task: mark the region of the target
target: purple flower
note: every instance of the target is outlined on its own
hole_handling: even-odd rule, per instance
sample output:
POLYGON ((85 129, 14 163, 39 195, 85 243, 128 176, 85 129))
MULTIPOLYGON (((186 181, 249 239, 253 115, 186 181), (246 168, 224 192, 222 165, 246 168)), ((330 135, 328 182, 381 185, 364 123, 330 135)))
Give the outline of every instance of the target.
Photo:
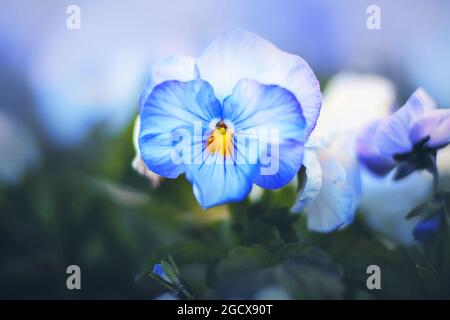
POLYGON ((398 110, 385 120, 373 123, 363 131, 357 142, 358 157, 362 164, 375 174, 383 176, 396 167, 395 179, 404 178, 416 170, 425 169, 434 172, 437 150, 447 146, 450 142, 450 109, 437 109, 433 100, 423 89, 419 88, 413 93, 404 106, 398 110))

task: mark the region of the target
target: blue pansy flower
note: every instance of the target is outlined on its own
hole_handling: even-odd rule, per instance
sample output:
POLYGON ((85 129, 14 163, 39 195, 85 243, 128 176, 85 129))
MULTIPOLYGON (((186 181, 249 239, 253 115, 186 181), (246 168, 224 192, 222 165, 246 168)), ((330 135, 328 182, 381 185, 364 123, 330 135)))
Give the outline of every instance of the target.
POLYGON ((244 199, 254 184, 267 189, 281 188, 294 178, 302 164, 304 144, 316 123, 321 105, 320 86, 313 72, 304 60, 297 56, 283 52, 267 41, 252 33, 238 30, 225 33, 218 37, 197 60, 188 57, 172 56, 154 65, 151 72, 151 78, 140 98, 140 120, 139 147, 141 156, 149 170, 161 176, 175 178, 184 173, 193 186, 194 194, 201 206, 205 208, 244 199))
POLYGON ((358 155, 360 160, 369 170, 378 175, 385 175, 396 167, 395 179, 400 179, 405 177, 417 170, 424 169, 435 171, 435 163, 437 151, 450 143, 450 109, 437 109, 433 100, 423 89, 419 88, 413 93, 404 106, 398 110, 385 120, 376 122, 367 127, 358 139, 358 155))

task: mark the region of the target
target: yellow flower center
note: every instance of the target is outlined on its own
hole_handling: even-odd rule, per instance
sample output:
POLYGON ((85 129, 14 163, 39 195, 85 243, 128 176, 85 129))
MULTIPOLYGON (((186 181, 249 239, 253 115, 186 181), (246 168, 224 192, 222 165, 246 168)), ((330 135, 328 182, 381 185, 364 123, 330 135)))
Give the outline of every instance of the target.
POLYGON ((218 153, 224 157, 228 155, 232 155, 233 151, 233 133, 229 129, 223 120, 222 120, 217 123, 215 128, 211 133, 206 142, 206 147, 209 152, 213 154, 218 153))

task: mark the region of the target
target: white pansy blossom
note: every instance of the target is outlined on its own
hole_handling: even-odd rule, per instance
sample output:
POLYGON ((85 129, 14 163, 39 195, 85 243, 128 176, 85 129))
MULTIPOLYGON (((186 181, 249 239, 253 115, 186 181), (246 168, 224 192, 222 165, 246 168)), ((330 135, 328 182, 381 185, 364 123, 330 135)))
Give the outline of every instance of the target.
MULTIPOLYGON (((339 133, 345 132, 349 137, 348 141, 354 145, 357 136, 365 127, 374 121, 381 120, 386 117, 393 111, 396 95, 394 86, 389 80, 377 75, 346 72, 337 75, 331 79, 324 93, 324 103, 316 129, 320 132, 326 132, 329 136, 334 137, 339 133)), ((405 215, 413 208, 427 199, 431 190, 431 177, 425 173, 416 173, 400 181, 394 181, 391 174, 383 178, 376 177, 363 167, 360 167, 362 190, 362 196, 359 204, 368 226, 385 238, 401 244, 413 244, 413 239, 411 233, 415 223, 405 219, 405 215)), ((445 155, 440 155, 438 159, 438 166, 445 168, 445 155)), ((341 149, 341 154, 356 158, 356 151, 346 152, 341 149)))
POLYGON ((308 218, 308 228, 313 231, 326 232, 332 231, 348 224, 352 221, 361 199, 361 185, 360 170, 356 155, 355 144, 357 133, 374 119, 382 118, 388 115, 394 102, 394 87, 391 82, 377 75, 342 72, 331 79, 324 91, 322 110, 315 129, 305 147, 305 158, 303 164, 306 170, 306 186, 300 191, 292 210, 294 212, 304 211, 308 218))

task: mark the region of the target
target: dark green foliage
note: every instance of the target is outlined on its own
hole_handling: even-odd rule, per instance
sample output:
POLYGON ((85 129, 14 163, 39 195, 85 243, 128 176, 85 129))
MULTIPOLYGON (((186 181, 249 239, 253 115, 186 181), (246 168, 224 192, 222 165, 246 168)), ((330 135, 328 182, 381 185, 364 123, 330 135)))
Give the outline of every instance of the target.
POLYGON ((18 186, 0 186, 0 298, 135 298, 150 299, 169 291, 177 291, 151 275, 152 266, 171 255, 178 270, 181 283, 188 289, 190 298, 249 298, 274 297, 300 299, 450 298, 450 241, 448 229, 441 233, 433 245, 410 248, 389 247, 367 228, 359 216, 352 225, 343 230, 328 234, 318 234, 307 231, 304 215, 291 214, 289 210, 295 199, 296 190, 290 186, 278 191, 265 191, 260 200, 253 202, 249 200, 205 211, 200 208, 193 197, 190 184, 182 177, 175 180, 166 179, 158 189, 152 190, 148 182, 134 172, 130 165, 134 155, 130 128, 113 139, 94 135, 79 147, 63 151, 49 148, 45 151, 40 167, 27 175, 18 186), (66 267, 71 264, 80 265, 82 272, 82 291, 66 290, 66 267), (367 290, 367 267, 374 264, 379 265, 382 271, 382 290, 367 290))

